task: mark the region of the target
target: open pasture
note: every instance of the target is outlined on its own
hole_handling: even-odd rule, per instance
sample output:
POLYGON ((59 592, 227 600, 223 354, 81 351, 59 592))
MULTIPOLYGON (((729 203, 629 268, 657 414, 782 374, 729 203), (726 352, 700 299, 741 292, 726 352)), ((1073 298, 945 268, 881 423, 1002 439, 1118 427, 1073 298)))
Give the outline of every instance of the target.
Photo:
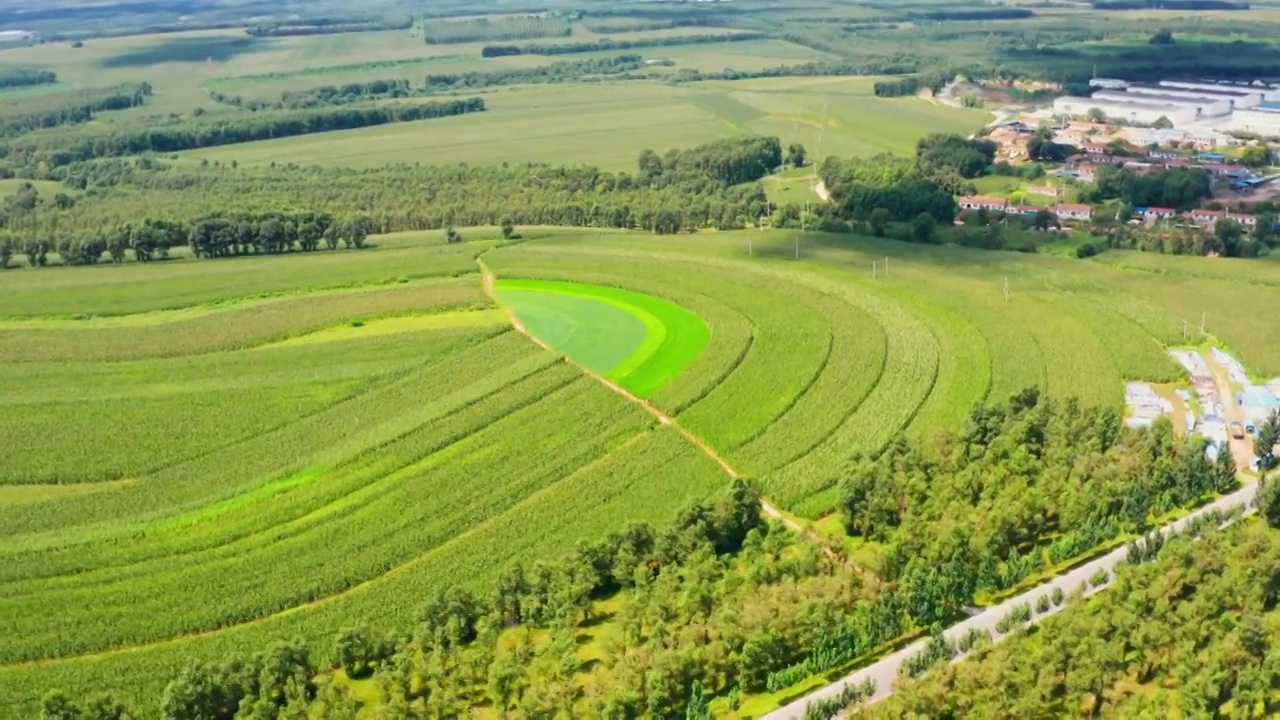
POLYGON ((472 116, 432 120, 430 124, 409 123, 264 141, 183 153, 184 157, 242 163, 293 163, 368 167, 394 162, 452 163, 491 163, 523 161, 558 163, 588 163, 610 169, 632 169, 641 149, 689 147, 718 138, 740 134, 776 135, 786 143, 799 142, 828 154, 865 156, 884 152, 909 153, 920 136, 934 132, 969 132, 985 123, 985 113, 937 105, 915 98, 877 99, 872 92, 872 78, 789 78, 782 81, 727 81, 671 85, 640 81, 497 88, 483 94, 488 111, 472 116))
POLYGON ((8 318, 0 330, 0 431, 8 438, 0 478, 0 611, 13 629, 0 654, 0 717, 27 717, 46 689, 114 689, 152 709, 175 666, 297 636, 326 654, 337 630, 357 624, 406 629, 427 593, 449 586, 485 588, 508 563, 553 556, 632 521, 665 522, 675 509, 722 488, 726 473, 693 443, 561 359, 561 353, 635 391, 715 449, 775 503, 801 516, 821 517, 833 507, 834 482, 852 454, 875 452, 896 437, 960 427, 974 403, 1036 385, 1087 404, 1120 405, 1125 379, 1167 379, 1176 373, 1163 347, 1180 341, 1183 318, 1208 311, 1208 330, 1261 374, 1280 371, 1271 315, 1237 310, 1280 304, 1280 265, 1220 260, 1208 276, 1192 258, 1081 261, 783 231, 743 231, 664 236, 535 228, 522 243, 498 246, 486 239, 446 247, 427 233, 373 238, 362 252, 11 272, 0 277, 8 318), (476 256, 497 276, 496 294, 553 352, 511 330, 504 313, 484 292, 476 256), (414 278, 382 285, 392 267, 414 278), (1172 291, 1178 284, 1196 289, 1186 300, 1172 291))

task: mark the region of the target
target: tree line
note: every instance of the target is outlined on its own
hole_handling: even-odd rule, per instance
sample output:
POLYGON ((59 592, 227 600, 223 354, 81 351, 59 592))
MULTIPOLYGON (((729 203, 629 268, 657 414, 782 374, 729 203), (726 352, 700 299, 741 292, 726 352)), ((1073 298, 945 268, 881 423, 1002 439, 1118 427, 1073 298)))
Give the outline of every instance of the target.
POLYGON ((0 137, 8 137, 35 130, 89 122, 97 112, 127 109, 143 105, 152 92, 152 88, 148 82, 122 84, 100 88, 89 88, 62 93, 17 98, 5 102, 0 108, 0 137))
POLYGON ((918 95, 923 89, 928 89, 937 94, 957 73, 946 70, 931 70, 912 77, 890 80, 877 81, 873 86, 874 94, 878 97, 908 97, 918 95))
MULTIPOLYGON (((785 690, 810 676, 871 657, 893 643, 955 619, 981 588, 1008 587, 1046 563, 1074 559, 1122 529, 1145 527, 1145 519, 1199 492, 1227 486, 1219 470, 1191 465, 1203 447, 1180 445, 1170 431, 1127 431, 1114 410, 1083 410, 1070 401, 1054 405, 1030 389, 1002 403, 976 408, 961 432, 916 443, 899 440, 877 458, 853 457, 841 483, 846 524, 884 558, 873 577, 865 562, 849 562, 811 537, 765 521, 753 490, 737 479, 723 494, 682 510, 666 528, 632 523, 597 542, 582 542, 563 558, 506 566, 483 594, 454 586, 423 598, 413 627, 371 628, 352 617, 326 647, 293 641, 176 670, 159 704, 161 718, 354 718, 362 709, 346 683, 320 679, 334 666, 379 688, 381 709, 390 717, 454 718, 484 704, 500 716, 664 717, 710 718, 709 699, 722 696, 730 711, 741 709, 743 693, 785 690), (578 658, 579 633, 601 622, 609 623, 598 658, 588 666, 578 658), (1151 471, 1156 474, 1135 497, 1129 482, 1151 471), (600 615, 601 600, 609 600, 609 616, 600 615)), ((74 699, 54 690, 44 699, 45 711, 72 711, 55 717, 100 720, 85 708, 122 705, 117 698, 74 699)), ((1128 639, 1133 633, 1117 632, 1075 637, 1128 639)), ((1252 582, 1253 594, 1275 592, 1266 582, 1252 582)), ((865 685, 840 700, 849 701, 876 689, 865 685)), ((1008 692, 991 701, 1015 703, 1019 695, 1008 692)))
MULTIPOLYGON (((609 227, 672 233, 710 227, 741 228, 764 214, 768 202, 757 180, 781 165, 782 152, 778 138, 739 137, 660 155, 651 151, 642 154, 637 173, 608 173, 592 167, 556 167, 538 164, 511 166, 392 166, 363 170, 295 166, 235 167, 209 162, 200 167, 170 166, 150 158, 104 160, 55 168, 54 175, 82 194, 44 197, 33 187, 21 188, 0 205, 0 236, 8 238, 12 253, 51 252, 110 239, 114 231, 129 226, 131 238, 141 217, 184 227, 207 216, 259 215, 299 207, 336 218, 367 217, 367 234, 464 226, 513 224, 609 227)), ((188 244, 182 237, 174 237, 169 246, 188 244)))
POLYGON ((821 61, 790 65, 774 66, 757 70, 738 70, 727 68, 721 71, 704 71, 692 68, 682 68, 670 78, 677 82, 692 82, 712 80, 737 80, 776 77, 804 77, 866 75, 896 75, 914 72, 918 68, 915 59, 896 56, 860 61, 821 61))
POLYGON ((894 9, 907 19, 913 20, 946 21, 976 21, 1022 19, 1034 17, 1035 13, 1031 9, 1012 7, 988 7, 937 9, 918 9, 912 6, 911 8, 894 9))
POLYGON ((1189 210, 1199 206, 1201 201, 1212 196, 1211 181, 1206 171, 1196 168, 1173 168, 1143 175, 1137 174, 1127 169, 1113 165, 1106 165, 1099 168, 1095 176, 1095 187, 1090 197, 1095 203, 1118 198, 1133 207, 1166 207, 1181 211, 1189 210))
POLYGON ((740 32, 727 34, 709 34, 627 40, 602 39, 597 41, 576 43, 546 44, 531 43, 522 45, 486 45, 481 50, 482 57, 497 57, 519 55, 549 55, 572 54, 673 46, 721 42, 737 42, 764 39, 768 37, 767 33, 755 32, 740 32))
POLYGON ((26 135, 11 142, 7 149, 8 159, 17 166, 47 163, 58 166, 92 159, 150 152, 164 153, 262 140, 436 118, 483 111, 486 105, 480 97, 415 104, 267 111, 227 119, 215 117, 203 118, 150 127, 99 129, 42 136, 26 135))
POLYGON ((246 28, 246 34, 253 37, 283 37, 382 31, 407 30, 413 26, 413 19, 382 19, 371 17, 309 18, 305 20, 292 20, 267 23, 262 23, 246 28))
POLYGON ((970 603, 975 591, 1006 591, 1030 574, 1077 558, 1122 533, 1145 533, 1157 517, 1235 490, 1239 486, 1232 452, 1225 448, 1211 461, 1204 438, 1180 439, 1166 417, 1147 430, 1129 430, 1115 408, 1084 408, 1071 401, 1053 402, 1030 390, 1004 402, 975 408, 962 432, 913 443, 900 438, 878 457, 854 458, 841 481, 840 507, 848 533, 888 547, 884 574, 908 582, 917 574, 950 576, 941 585, 955 590, 940 606, 955 611, 970 603))
POLYGON ((451 90, 521 84, 553 83, 579 81, 597 76, 615 76, 645 68, 646 64, 640 55, 630 54, 607 58, 557 62, 533 68, 511 68, 489 71, 471 71, 463 73, 428 74, 420 86, 404 78, 381 79, 338 86, 328 85, 302 90, 286 90, 275 100, 256 98, 247 100, 240 96, 211 91, 210 96, 214 101, 257 112, 270 109, 300 109, 334 105, 343 105, 374 100, 427 96, 451 90))
POLYGON ((421 20, 415 26, 427 44, 445 44, 474 42, 523 40, 571 36, 572 30, 568 18, 554 15, 526 15, 491 18, 485 17, 473 19, 436 22, 421 20))
POLYGON ((0 89, 7 88, 24 87, 43 84, 49 84, 57 82, 57 74, 52 71, 18 67, 0 68, 0 89))
POLYGON ((279 254, 296 251, 311 252, 324 247, 332 251, 339 247, 363 249, 372 224, 368 218, 354 215, 338 221, 327 213, 303 212, 271 212, 205 216, 190 222, 145 218, 137 223, 127 223, 80 237, 64 237, 54 242, 36 238, 24 239, 0 228, 0 270, 9 268, 17 254, 25 254, 28 267, 43 267, 49 265, 49 254, 56 251, 65 265, 93 265, 101 262, 105 253, 112 263, 124 263, 131 253, 133 261, 148 262, 168 259, 171 249, 188 246, 194 258, 213 258, 257 254, 279 254))
POLYGON ((1227 0, 1095 0, 1092 4, 1093 8, 1099 10, 1132 10, 1153 9, 1176 10, 1249 10, 1251 5, 1247 2, 1239 2, 1227 0))
MULTIPOLYGON (((980 650, 960 664, 940 665, 858 717, 1226 717, 1249 718, 1274 717, 1280 710, 1273 688, 1280 684, 1280 616, 1275 611, 1280 570, 1280 535, 1265 522, 1247 519, 1222 530, 1210 528, 1198 537, 1177 536, 1156 545, 1152 559, 1139 554, 1119 570, 1115 585, 1091 600, 1070 605, 1066 610, 1002 644, 980 650)), ((1273 504, 1260 494, 1261 515, 1273 504)))

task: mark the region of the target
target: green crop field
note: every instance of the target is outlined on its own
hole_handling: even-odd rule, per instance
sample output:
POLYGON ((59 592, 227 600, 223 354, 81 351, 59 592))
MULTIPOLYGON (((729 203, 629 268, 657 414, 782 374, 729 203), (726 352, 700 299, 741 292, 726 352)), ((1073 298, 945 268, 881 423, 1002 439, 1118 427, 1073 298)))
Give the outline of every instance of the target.
MULTIPOLYGON (((912 526, 876 537, 843 523, 853 474, 921 446, 960 459, 974 408, 1035 388, 1073 423, 1119 426, 1126 381, 1180 382, 1169 346, 1212 343, 1230 349, 1257 378, 1280 375, 1280 261, 1178 257, 1114 250, 1080 260, 1066 239, 1041 246, 1069 256, 978 250, 934 242, 1012 246, 1016 227, 948 228, 950 202, 975 172, 942 171, 983 145, 917 145, 926 134, 977 134, 994 116, 915 92, 961 73, 1010 79, 1128 47, 1148 67, 1160 51, 1191 77, 1189 22, 1162 11, 1107 13, 1120 35, 1075 26, 1090 9, 1034 4, 1034 16, 988 21, 927 13, 927 4, 642 3, 611 8, 555 3, 530 16, 514 4, 497 15, 449 1, 427 9, 322 3, 283 10, 261 0, 111 8, 51 0, 75 22, 55 36, 41 7, 37 40, 0 46, 6 120, 0 152, 0 719, 121 717, 41 710, 51 689, 81 702, 108 690, 150 718, 223 717, 232 697, 181 707, 170 683, 182 669, 305 641, 311 661, 300 684, 266 676, 233 681, 261 699, 236 717, 372 720, 410 715, 498 720, 519 704, 518 717, 699 717, 693 697, 758 709, 807 681, 837 636, 875 645, 923 630, 920 560, 962 529, 912 526), (399 641, 404 652, 364 679, 347 663, 338 632, 368 627, 369 656, 399 641), (1178 44, 1151 46, 1146 22, 1175 24, 1178 44), (346 713, 325 692, 341 687, 363 705, 346 713)), ((999 566, 1002 583, 1029 542, 1095 545, 1146 516, 1137 502, 1092 535, 1063 521, 1023 538, 1004 514, 963 542, 999 566)), ((1051 181, 978 176, 975 189, 1047 204, 1028 189, 1051 181)), ((1234 17, 1271 21, 1279 10, 1204 14, 1205 36, 1235 37, 1234 17)), ((1119 453, 1101 450, 1080 463, 1101 478, 1119 453)), ((921 472, 895 482, 910 496, 933 491, 921 472)), ((1081 227, 1069 241, 1119 244, 1081 227)))
POLYGON ((644 396, 750 476, 773 501, 801 516, 820 517, 832 508, 833 474, 856 452, 874 451, 899 434, 958 426, 973 403, 1033 385, 1092 404, 1117 405, 1126 379, 1169 379, 1175 372, 1161 346, 1178 341, 1182 318, 1207 311, 1210 331, 1260 373, 1280 373, 1280 339, 1267 313, 1238 313, 1239 307, 1280 303, 1280 266, 1222 260, 1205 272, 1194 260, 1115 254, 1089 262, 780 231, 661 236, 536 229, 524 243, 443 245, 417 233, 376 239, 361 253, 22 272, 0 276, 7 319, 0 337, 0 460, 0 610, 12 629, 0 654, 0 704, 26 717, 44 689, 110 687, 151 708, 171 668, 279 637, 303 637, 320 644, 354 620, 394 627, 411 621, 417 600, 434 587, 485 585, 506 562, 554 554, 629 520, 661 520, 689 499, 705 497, 725 482, 724 472, 699 449, 620 396, 557 359, 560 352, 644 396), (545 351, 517 333, 483 291, 476 256, 497 276, 496 297, 555 351, 545 351), (870 264, 888 261, 890 270, 871 278, 870 264), (393 271, 407 280, 383 285, 393 271))
POLYGON ((969 132, 983 124, 985 113, 932 104, 916 98, 883 99, 872 96, 872 81, 865 78, 784 78, 791 82, 759 81, 689 83, 675 86, 644 82, 608 82, 589 85, 548 85, 497 89, 484 94, 488 111, 479 115, 431 120, 429 129, 417 122, 256 142, 184 153, 186 157, 227 162, 320 164, 371 167, 393 162, 445 163, 449 162, 492 163, 521 160, 555 163, 588 163, 611 169, 632 169, 641 149, 688 147, 721 137, 747 133, 770 135, 839 155, 872 155, 883 152, 909 153, 920 136, 933 132, 969 132))

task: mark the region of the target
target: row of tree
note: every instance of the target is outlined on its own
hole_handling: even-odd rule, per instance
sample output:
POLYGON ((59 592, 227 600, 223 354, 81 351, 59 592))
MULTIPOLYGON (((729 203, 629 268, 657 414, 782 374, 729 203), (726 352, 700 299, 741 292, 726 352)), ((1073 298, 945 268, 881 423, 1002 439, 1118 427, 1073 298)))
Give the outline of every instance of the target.
POLYGON ((671 47, 684 45, 723 42, 738 42, 765 39, 768 34, 756 32, 740 32, 736 33, 675 36, 629 40, 603 39, 589 42, 548 44, 532 43, 521 45, 489 45, 482 48, 481 53, 482 57, 497 57, 519 55, 553 55, 604 52, 618 50, 629 50, 654 47, 671 47))
POLYGON ((246 34, 253 37, 277 37, 300 36, 382 31, 406 30, 412 27, 413 22, 411 18, 395 19, 384 19, 373 17, 352 17, 330 18, 321 17, 302 20, 292 20, 256 24, 245 29, 246 34))
POLYGON ((138 224, 129 223, 82 237, 64 237, 55 243, 40 239, 25 239, 0 229, 0 270, 8 269, 17 254, 25 254, 28 267, 43 267, 49 264, 49 254, 56 251, 65 265, 92 265, 102 261, 104 254, 115 264, 131 259, 142 262, 168 259, 171 248, 189 247, 195 257, 210 258, 257 254, 279 254, 295 251, 311 252, 324 247, 332 251, 339 247, 362 249, 373 223, 366 217, 353 216, 337 221, 327 213, 302 212, 268 213, 203 217, 188 223, 145 218, 138 224))
POLYGON ((43 84, 49 84, 57 82, 57 74, 52 71, 20 67, 7 67, 0 70, 0 89, 5 88, 24 87, 43 84))
POLYGON ((551 14, 536 15, 511 15, 492 18, 484 17, 444 21, 420 20, 416 23, 416 30, 427 44, 445 44, 475 42, 525 40, 545 38, 568 37, 573 33, 568 17, 551 14))
POLYGON ((559 62, 539 67, 435 74, 427 75, 421 85, 415 85, 406 79, 383 79, 340 85, 328 85, 302 90, 284 91, 277 100, 258 98, 248 99, 215 91, 209 94, 214 101, 257 112, 272 109, 299 109, 348 104, 386 99, 395 99, 436 94, 440 92, 507 85, 572 82, 600 76, 615 76, 644 68, 646 64, 641 56, 633 54, 607 58, 559 62))
POLYGON ((1211 180, 1205 170, 1194 168, 1174 168, 1142 175, 1114 165, 1106 165, 1099 168, 1095 176, 1095 186, 1089 198, 1096 202, 1119 199, 1135 207, 1165 207, 1183 211, 1198 207, 1201 201, 1212 196, 1211 180))
MULTIPOLYGON (((1280 614, 1274 610, 1280 598, 1280 536, 1264 522, 1242 521, 1222 531, 1210 530, 1196 538, 1178 536, 1161 544, 1156 559, 1122 567, 1112 588, 1086 603, 1076 603, 1023 635, 1013 636, 1000 645, 981 649, 962 663, 940 665, 871 709, 863 710, 859 717, 1214 717, 1259 718, 1280 715, 1280 700, 1273 690, 1280 682, 1280 614)), ((1259 496, 1259 514, 1280 524, 1280 483, 1271 481, 1259 496)))
MULTIPOLYGON (((90 192, 43 197, 33 185, 22 186, 0 204, 0 235, 12 255, 36 253, 31 262, 63 249, 88 248, 87 259, 101 242, 163 222, 185 228, 207 217, 265 216, 287 208, 303 207, 335 219, 366 218, 366 233, 502 224, 591 226, 648 230, 664 234, 709 227, 742 228, 766 213, 767 199, 757 180, 783 165, 783 151, 777 138, 743 137, 661 154, 642 152, 637 174, 609 173, 588 167, 552 167, 544 165, 453 167, 390 166, 366 170, 290 166, 234 168, 210 162, 202 167, 170 167, 149 158, 101 161, 61 168, 58 173, 70 188, 90 192)), ((792 162, 805 162, 799 145, 788 153, 792 162)), ((184 237, 173 237, 167 247, 190 244, 184 237)))
POLYGON ((89 88, 62 93, 29 96, 7 100, 0 108, 0 137, 10 137, 35 130, 89 122, 97 112, 127 109, 143 105, 152 92, 150 84, 144 82, 124 84, 100 88, 89 88))
POLYGON ((486 105, 480 97, 423 103, 356 107, 322 108, 263 112, 229 118, 207 117, 148 127, 123 127, 51 134, 26 135, 11 142, 7 148, 7 155, 11 162, 21 165, 46 163, 57 166, 99 158, 153 152, 164 153, 262 140, 436 118, 483 111, 486 105))
POLYGON ((1123 532, 1145 533, 1152 519, 1236 489, 1238 482, 1232 453, 1224 448, 1211 461, 1203 438, 1179 439, 1166 418, 1145 431, 1128 430, 1114 408, 1083 408, 1070 401, 1058 404, 1027 390, 1004 403, 976 408, 959 434, 943 433, 925 442, 897 441, 878 457, 854 459, 841 482, 843 498, 840 505, 848 533, 889 546, 886 576, 898 579, 948 568, 963 574, 962 592, 952 600, 967 602, 973 590, 1005 590, 1031 572, 1075 558, 1123 532))

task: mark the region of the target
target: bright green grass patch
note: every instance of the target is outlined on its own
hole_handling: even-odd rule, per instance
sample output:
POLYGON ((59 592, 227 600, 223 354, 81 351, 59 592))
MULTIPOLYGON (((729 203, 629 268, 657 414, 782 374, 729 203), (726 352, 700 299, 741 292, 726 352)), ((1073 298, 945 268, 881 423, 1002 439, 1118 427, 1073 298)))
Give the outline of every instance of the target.
POLYGON ((616 288, 575 283, 538 280, 502 280, 497 287, 499 298, 512 307, 530 332, 591 370, 603 375, 642 397, 647 397, 663 386, 697 358, 710 340, 710 330, 697 315, 665 300, 616 288))

